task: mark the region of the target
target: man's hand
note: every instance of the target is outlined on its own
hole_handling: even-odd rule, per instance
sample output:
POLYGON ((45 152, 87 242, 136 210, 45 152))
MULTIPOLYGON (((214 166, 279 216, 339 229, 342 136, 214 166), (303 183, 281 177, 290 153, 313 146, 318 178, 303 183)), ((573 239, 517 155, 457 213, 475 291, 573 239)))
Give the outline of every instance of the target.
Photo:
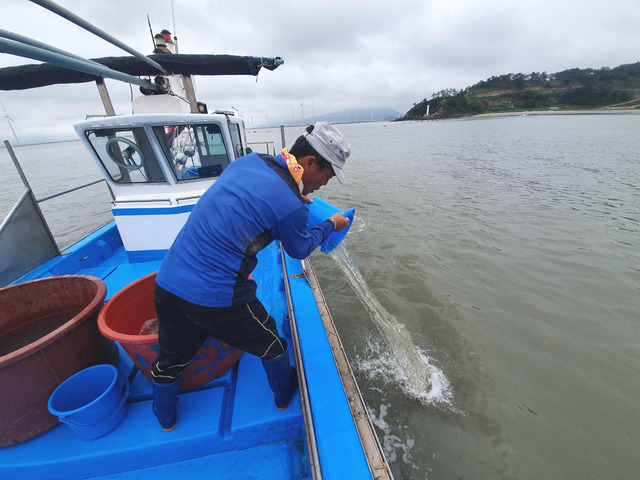
POLYGON ((349 224, 349 219, 345 217, 343 213, 339 212, 332 215, 331 218, 334 221, 335 225, 335 231, 338 232, 342 230, 348 226, 349 224))

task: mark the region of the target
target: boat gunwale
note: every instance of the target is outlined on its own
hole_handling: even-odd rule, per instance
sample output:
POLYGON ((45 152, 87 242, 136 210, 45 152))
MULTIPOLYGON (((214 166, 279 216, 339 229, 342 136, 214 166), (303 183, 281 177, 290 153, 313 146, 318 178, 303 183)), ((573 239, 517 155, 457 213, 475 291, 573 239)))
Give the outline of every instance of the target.
POLYGON ((389 465, 368 413, 366 406, 346 354, 310 259, 301 260, 302 270, 313 293, 327 338, 331 346, 331 350, 336 367, 340 376, 340 380, 346 395, 351 413, 371 474, 375 480, 392 480, 393 476, 389 465))

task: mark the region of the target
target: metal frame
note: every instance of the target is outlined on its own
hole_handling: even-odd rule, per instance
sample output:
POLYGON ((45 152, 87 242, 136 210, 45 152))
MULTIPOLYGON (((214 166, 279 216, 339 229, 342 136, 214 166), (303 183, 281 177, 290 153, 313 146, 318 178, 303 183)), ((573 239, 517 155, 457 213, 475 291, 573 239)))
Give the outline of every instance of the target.
POLYGON ((15 213, 25 200, 27 196, 31 197, 36 207, 37 213, 46 231, 50 241, 54 248, 57 255, 60 255, 60 250, 56 242, 45 218, 39 206, 39 202, 35 197, 28 181, 21 167, 13 149, 9 141, 5 139, 4 144, 14 164, 23 183, 27 190, 21 198, 16 204, 7 218, 3 223, 0 232, 4 230, 15 213))

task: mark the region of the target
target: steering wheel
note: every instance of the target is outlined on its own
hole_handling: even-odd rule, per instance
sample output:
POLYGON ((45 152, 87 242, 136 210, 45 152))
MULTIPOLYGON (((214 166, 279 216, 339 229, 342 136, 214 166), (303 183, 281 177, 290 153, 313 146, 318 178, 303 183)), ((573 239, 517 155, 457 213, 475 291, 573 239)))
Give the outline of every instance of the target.
POLYGON ((109 156, 118 166, 130 171, 137 170, 143 167, 144 163, 144 158, 141 150, 135 143, 128 139, 120 137, 113 137, 106 144, 106 149, 109 156), (117 152, 114 147, 115 147, 119 141, 128 146, 123 150, 119 149, 117 152), (140 159, 140 163, 136 165, 133 155, 137 153, 140 159))

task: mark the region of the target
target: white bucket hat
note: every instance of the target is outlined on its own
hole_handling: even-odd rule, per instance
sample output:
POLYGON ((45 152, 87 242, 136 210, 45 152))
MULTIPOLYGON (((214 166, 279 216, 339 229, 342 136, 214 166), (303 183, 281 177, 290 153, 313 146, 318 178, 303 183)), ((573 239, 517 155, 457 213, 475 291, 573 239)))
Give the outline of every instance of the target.
POLYGON ((351 152, 349 143, 334 126, 326 122, 318 122, 314 124, 313 132, 304 134, 309 144, 327 161, 331 164, 336 176, 341 183, 346 183, 344 175, 342 170, 351 152))

